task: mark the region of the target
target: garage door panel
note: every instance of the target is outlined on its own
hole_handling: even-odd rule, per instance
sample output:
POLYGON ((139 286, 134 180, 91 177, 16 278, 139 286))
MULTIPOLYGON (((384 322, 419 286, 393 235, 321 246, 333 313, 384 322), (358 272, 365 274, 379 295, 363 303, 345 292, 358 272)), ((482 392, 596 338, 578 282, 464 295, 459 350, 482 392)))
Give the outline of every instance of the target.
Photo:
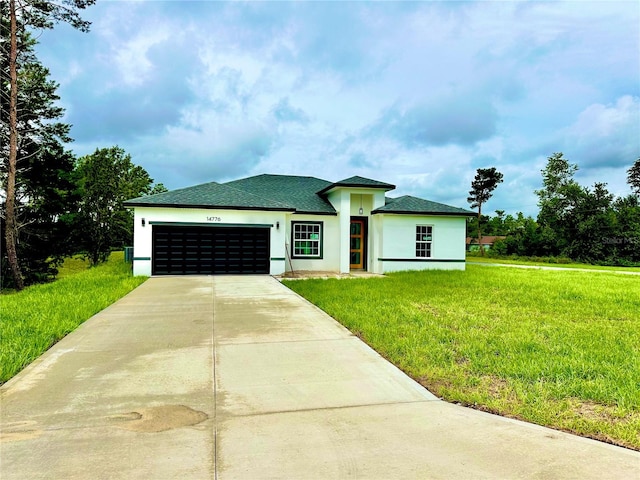
POLYGON ((170 274, 174 275, 221 274, 269 274, 270 235, 269 228, 173 226, 153 225, 153 249, 152 274, 157 275, 170 274))

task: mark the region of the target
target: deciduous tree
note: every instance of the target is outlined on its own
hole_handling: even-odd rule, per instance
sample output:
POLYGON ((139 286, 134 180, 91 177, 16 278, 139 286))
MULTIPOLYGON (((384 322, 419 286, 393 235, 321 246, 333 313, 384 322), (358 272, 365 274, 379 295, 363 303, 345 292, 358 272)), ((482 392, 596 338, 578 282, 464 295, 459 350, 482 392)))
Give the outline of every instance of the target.
POLYGON ((538 223, 541 228, 541 238, 544 243, 541 247, 543 255, 557 255, 567 248, 571 234, 577 231, 576 218, 574 214, 584 195, 584 190, 573 178, 578 169, 577 165, 570 163, 561 152, 552 154, 548 159, 546 167, 541 171, 543 180, 543 188, 535 191, 539 199, 538 204, 540 210, 538 216, 538 223))
POLYGON ((76 171, 81 199, 77 232, 80 237, 78 241, 92 264, 95 265, 106 260, 112 248, 116 247, 120 248, 132 241, 133 229, 133 214, 123 206, 123 202, 129 199, 166 190, 160 183, 153 188, 153 180, 144 168, 133 164, 130 156, 121 147, 115 147, 98 149, 92 154, 79 159, 76 171))

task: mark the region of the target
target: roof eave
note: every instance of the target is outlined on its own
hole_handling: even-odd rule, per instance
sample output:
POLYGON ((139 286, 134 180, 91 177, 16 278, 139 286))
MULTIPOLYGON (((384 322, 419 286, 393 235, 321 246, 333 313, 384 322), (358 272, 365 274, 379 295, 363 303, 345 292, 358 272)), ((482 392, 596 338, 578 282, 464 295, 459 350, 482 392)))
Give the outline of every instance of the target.
POLYGON ((322 215, 333 216, 337 216, 337 212, 330 212, 310 211, 296 210, 292 213, 296 214, 307 215, 322 215))
POLYGON ((125 203, 124 206, 128 208, 140 207, 157 208, 191 208, 215 210, 234 210, 267 211, 295 212, 295 209, 290 207, 262 207, 240 206, 214 205, 190 204, 159 204, 137 203, 125 203))
POLYGON ((316 193, 319 195, 323 195, 327 194, 336 189, 343 188, 354 188, 370 190, 371 189, 377 189, 384 190, 385 192, 393 190, 396 188, 394 185, 384 185, 386 186, 376 185, 348 184, 333 184, 316 193))
POLYGON ((370 212, 373 214, 387 214, 410 215, 414 215, 437 216, 446 216, 465 217, 474 216, 474 213, 456 212, 441 212, 419 211, 410 211, 388 210, 381 210, 377 209, 370 212))

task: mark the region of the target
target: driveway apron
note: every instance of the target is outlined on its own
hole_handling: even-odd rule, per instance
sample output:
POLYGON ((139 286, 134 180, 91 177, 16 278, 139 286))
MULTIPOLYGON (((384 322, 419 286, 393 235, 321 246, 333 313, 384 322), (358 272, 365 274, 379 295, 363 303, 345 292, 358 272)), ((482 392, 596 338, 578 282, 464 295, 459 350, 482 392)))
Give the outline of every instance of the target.
POLYGON ((475 411, 440 401, 385 360, 323 312, 268 276, 153 277, 127 296, 87 321, 0 389, 0 479, 61 478, 209 479, 308 478, 621 478, 640 479, 640 453, 545 428, 475 411))

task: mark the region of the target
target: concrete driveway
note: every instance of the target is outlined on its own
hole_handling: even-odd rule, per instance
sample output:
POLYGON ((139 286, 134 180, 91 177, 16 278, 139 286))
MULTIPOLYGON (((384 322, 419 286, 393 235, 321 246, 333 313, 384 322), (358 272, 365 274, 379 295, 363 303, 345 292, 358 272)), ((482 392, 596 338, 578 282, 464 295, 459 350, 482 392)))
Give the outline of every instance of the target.
POLYGON ((378 355, 332 319, 270 277, 181 277, 153 278, 114 305, 99 313, 0 389, 1 412, 0 479, 240 479, 427 478, 431 479, 504 478, 620 478, 640 479, 640 453, 441 402, 378 355))

